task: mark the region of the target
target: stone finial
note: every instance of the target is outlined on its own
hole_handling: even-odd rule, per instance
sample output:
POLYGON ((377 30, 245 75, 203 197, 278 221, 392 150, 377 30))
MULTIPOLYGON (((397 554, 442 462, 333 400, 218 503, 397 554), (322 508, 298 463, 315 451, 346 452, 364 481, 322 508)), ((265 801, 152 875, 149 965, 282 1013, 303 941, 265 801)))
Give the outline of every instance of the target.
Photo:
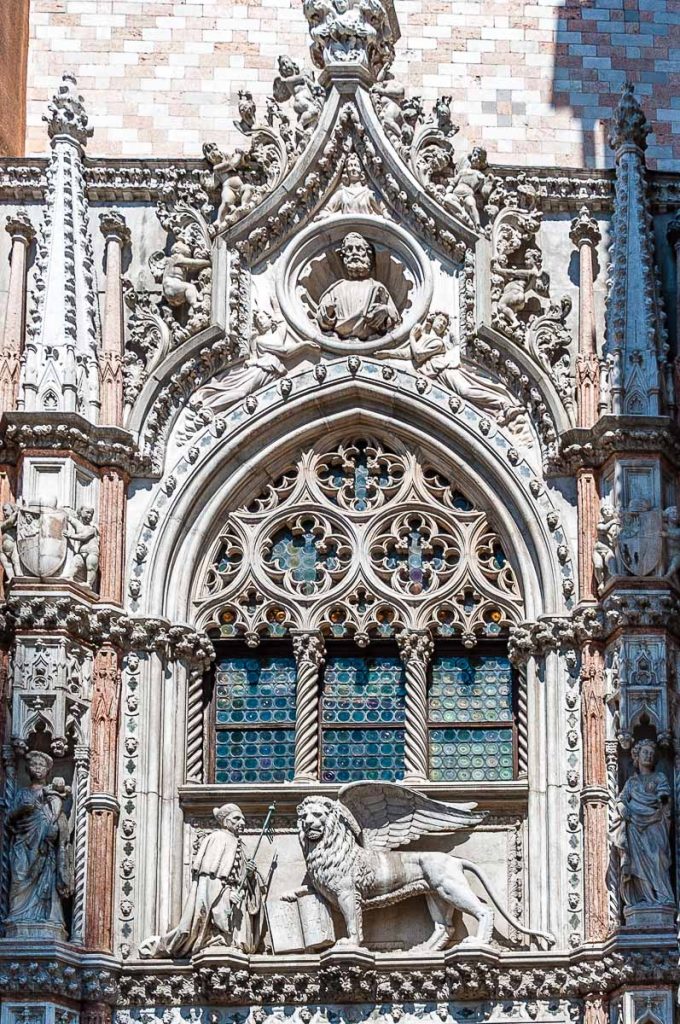
POLYGON ((99 217, 100 229, 106 239, 113 238, 118 239, 123 247, 130 242, 130 231, 125 220, 124 216, 116 211, 111 210, 100 213, 99 217))
POLYGON ((312 41, 310 50, 313 63, 321 69, 355 66, 362 69, 371 82, 377 81, 379 74, 393 60, 394 46, 400 35, 400 31, 393 0, 327 0, 304 0, 303 9, 308 21, 312 41))
POLYGON ((627 144, 636 145, 642 152, 646 147, 646 139, 651 130, 647 122, 645 114, 634 93, 634 84, 628 81, 624 86, 620 99, 611 119, 609 135, 609 144, 615 151, 627 144))
POLYGON ((48 107, 48 114, 43 115, 43 119, 47 124, 50 139, 60 136, 70 137, 82 146, 86 145, 87 139, 93 135, 93 129, 89 127, 87 114, 85 110, 83 98, 77 91, 77 81, 73 73, 65 72, 60 84, 48 107))
POLYGON ((36 233, 32 223, 26 211, 21 209, 12 214, 7 215, 5 228, 13 240, 16 238, 22 239, 28 245, 33 239, 36 233))
POLYGON ((680 211, 674 217, 667 226, 666 236, 669 243, 676 253, 680 255, 680 211))
POLYGON ((571 221, 570 238, 574 245, 579 248, 584 244, 589 244, 593 247, 597 245, 601 237, 601 233, 598 224, 591 216, 587 206, 582 206, 576 218, 571 221))

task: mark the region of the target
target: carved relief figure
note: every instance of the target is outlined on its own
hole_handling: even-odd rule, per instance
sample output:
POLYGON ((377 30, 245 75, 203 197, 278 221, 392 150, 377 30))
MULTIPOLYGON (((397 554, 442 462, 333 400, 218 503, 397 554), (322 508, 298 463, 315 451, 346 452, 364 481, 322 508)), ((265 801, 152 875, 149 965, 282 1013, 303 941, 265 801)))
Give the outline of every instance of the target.
POLYGON ((226 804, 212 811, 219 826, 204 839, 197 853, 192 870, 192 884, 184 906, 179 924, 165 935, 151 937, 140 945, 140 956, 149 958, 186 957, 210 945, 217 945, 250 953, 255 951, 260 941, 263 921, 262 886, 255 865, 246 855, 241 837, 245 827, 245 818, 236 804, 226 804))
POLYGON ((287 369, 283 360, 307 350, 319 350, 318 344, 310 340, 298 342, 288 339, 286 326, 264 310, 257 310, 253 316, 253 330, 250 338, 249 353, 242 367, 232 370, 224 381, 211 384, 201 389, 191 408, 198 411, 206 406, 214 413, 220 413, 276 378, 285 376, 287 369))
MULTIPOLYGON (((481 816, 472 812, 473 805, 458 806, 429 799, 403 786, 394 784, 360 782, 341 787, 338 800, 317 796, 308 797, 298 806, 298 832, 311 886, 341 912, 348 936, 337 943, 359 946, 363 943, 362 911, 387 906, 418 893, 425 893, 434 928, 431 935, 421 948, 431 950, 445 949, 453 939, 453 919, 456 911, 468 912, 478 920, 477 934, 462 941, 476 945, 490 942, 495 913, 473 893, 464 871, 475 874, 504 918, 521 932, 544 940, 550 945, 555 941, 551 935, 526 928, 513 919, 503 907, 484 873, 474 863, 439 852, 391 852, 427 834, 455 832, 479 824, 481 816)), ((299 892, 287 894, 286 899, 295 899, 299 892)))
POLYGON ((372 189, 368 184, 359 157, 354 153, 350 153, 346 160, 340 186, 330 198, 319 216, 324 217, 340 214, 365 214, 381 215, 382 211, 381 205, 372 189))
POLYGON ((503 425, 523 414, 523 410, 511 400, 504 388, 479 371, 473 375, 462 365, 460 346, 451 334, 449 314, 439 311, 429 314, 422 325, 416 325, 410 335, 408 344, 392 352, 386 351, 378 355, 400 358, 411 358, 416 370, 494 416, 503 425))
POLYGON ((448 206, 475 230, 479 230, 481 226, 478 205, 478 199, 486 198, 490 192, 491 184, 487 174, 488 166, 486 149, 476 145, 468 156, 463 157, 456 168, 456 172, 442 199, 443 203, 448 206))
POLYGON ((94 514, 94 508, 87 506, 82 506, 76 514, 67 511, 67 517, 70 528, 64 529, 64 535, 70 540, 75 552, 71 565, 70 576, 73 580, 85 582, 93 590, 99 566, 99 530, 93 522, 94 514))
POLYGON ((6 579, 10 580, 15 576, 21 575, 21 567, 17 545, 17 530, 18 512, 16 506, 7 503, 2 506, 3 520, 0 526, 0 533, 2 537, 0 548, 0 562, 4 570, 6 579))
POLYGON ((606 500, 601 503, 599 520, 597 526, 597 538, 593 548, 592 560, 594 573, 596 578, 598 593, 602 591, 607 578, 618 573, 618 562, 616 553, 618 538, 620 531, 620 520, 617 512, 606 500))
POLYGON ((402 105, 405 98, 405 87, 397 81, 392 73, 385 67, 381 73, 377 82, 371 88, 371 94, 378 114, 386 134, 396 143, 400 142, 402 137, 403 117, 402 105))
POLYGON ((538 249, 527 249, 524 258, 524 265, 509 266, 505 258, 501 257, 493 261, 493 271, 504 283, 496 308, 499 319, 510 329, 521 329, 521 324, 516 314, 524 310, 533 294, 543 296, 547 296, 547 280, 542 268, 542 256, 538 249))
POLYGON ((180 237, 172 244, 169 256, 160 251, 153 254, 149 259, 149 264, 156 279, 160 280, 164 298, 171 307, 180 307, 187 304, 191 309, 199 302, 199 289, 191 279, 202 270, 210 267, 210 260, 206 257, 194 257, 192 248, 184 238, 180 237))
POLYGON ((345 268, 346 279, 335 282, 322 295, 318 304, 317 321, 323 331, 333 332, 342 338, 353 338, 364 340, 385 334, 400 322, 401 317, 389 292, 384 285, 371 276, 375 262, 375 249, 360 233, 351 232, 344 237, 338 253, 345 268))
POLYGON ((664 535, 666 546, 666 558, 667 562, 666 577, 677 585, 680 574, 680 519, 676 505, 664 509, 664 535))
POLYGON ((73 884, 72 849, 69 833, 69 823, 63 807, 71 792, 62 778, 55 778, 50 786, 46 781, 54 763, 50 756, 39 751, 29 751, 25 758, 31 785, 19 789, 9 810, 8 823, 11 835, 9 913, 5 923, 13 926, 44 924, 63 930, 65 923, 61 899, 72 894, 73 884))
POLYGON ((312 73, 302 72, 296 62, 285 56, 279 56, 278 61, 279 74, 273 81, 273 95, 276 102, 281 103, 292 99, 293 108, 297 116, 298 133, 301 141, 311 133, 317 124, 322 104, 323 92, 315 82, 312 73))
POLYGON ((674 897, 670 881, 670 806, 671 790, 666 774, 656 770, 656 742, 644 739, 634 745, 632 755, 636 773, 626 781, 616 804, 618 819, 613 828, 612 841, 619 854, 621 894, 626 907, 654 906, 674 904, 674 897))

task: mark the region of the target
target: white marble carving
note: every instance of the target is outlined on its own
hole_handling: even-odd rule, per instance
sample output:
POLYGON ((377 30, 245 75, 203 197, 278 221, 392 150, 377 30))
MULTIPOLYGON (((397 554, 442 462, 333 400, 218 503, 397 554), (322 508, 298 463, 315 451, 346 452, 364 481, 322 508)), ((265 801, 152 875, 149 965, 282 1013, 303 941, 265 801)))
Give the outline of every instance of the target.
POLYGON ((593 567, 599 593, 603 590, 607 579, 617 574, 618 570, 617 549, 618 538, 620 531, 620 520, 617 512, 608 501, 602 500, 597 527, 597 537, 592 553, 593 567))
POLYGON ((3 506, 2 539, 2 565, 8 581, 17 576, 28 576, 42 579, 59 577, 72 579, 95 589, 99 562, 99 531, 94 522, 94 509, 90 506, 82 506, 77 513, 67 508, 34 502, 27 504, 3 506))
POLYGON ((354 153, 349 153, 346 159, 340 184, 318 216, 324 218, 340 214, 379 215, 383 214, 383 206, 375 192, 368 183, 358 155, 354 153))
POLYGON ((324 68, 338 64, 356 64, 366 69, 374 76, 392 60, 396 23, 391 0, 305 0, 303 8, 310 27, 312 60, 317 67, 324 68))
POLYGON ((344 268, 345 278, 330 285, 320 297, 316 311, 316 319, 322 331, 347 339, 355 338, 364 341, 384 335, 399 322, 400 316, 394 301, 387 288, 373 276, 375 264, 375 252, 371 244, 359 232, 350 232, 343 239, 338 253, 344 268))

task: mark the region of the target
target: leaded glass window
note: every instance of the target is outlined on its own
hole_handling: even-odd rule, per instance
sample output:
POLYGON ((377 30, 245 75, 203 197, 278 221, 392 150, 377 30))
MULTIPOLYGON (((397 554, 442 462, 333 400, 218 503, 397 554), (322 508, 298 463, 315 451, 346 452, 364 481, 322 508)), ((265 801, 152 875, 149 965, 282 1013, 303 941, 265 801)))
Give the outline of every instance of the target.
POLYGON ((375 653, 363 653, 349 646, 329 644, 323 676, 321 695, 321 781, 344 783, 361 779, 393 780, 403 777, 404 670, 397 651, 376 646, 375 653))
POLYGON ((508 781, 514 777, 514 760, 513 671, 506 654, 499 650, 487 653, 470 653, 450 649, 443 652, 440 647, 432 661, 428 704, 429 726, 429 778, 435 782, 492 781, 508 781))
POLYGON ((295 740, 295 700, 296 664, 292 654, 284 651, 275 653, 230 651, 228 645, 223 645, 223 651, 217 659, 213 699, 215 735, 214 760, 214 781, 218 783, 265 783, 290 781, 293 776, 295 740))

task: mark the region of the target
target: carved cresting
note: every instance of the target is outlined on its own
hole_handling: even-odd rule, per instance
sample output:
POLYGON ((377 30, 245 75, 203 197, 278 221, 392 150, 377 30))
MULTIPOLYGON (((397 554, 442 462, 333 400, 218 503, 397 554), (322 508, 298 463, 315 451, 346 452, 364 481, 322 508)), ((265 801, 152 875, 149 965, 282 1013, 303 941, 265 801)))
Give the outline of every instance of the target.
POLYGON ((118 807, 116 797, 116 756, 120 677, 118 653, 110 644, 104 644, 96 653, 94 671, 94 689, 92 705, 92 758, 90 795, 88 801, 89 827, 87 887, 87 904, 85 930, 86 946, 111 951, 113 942, 112 928, 113 918, 115 835, 118 807))
POLYGON ((405 667, 406 686, 405 697, 405 736, 404 741, 405 781, 412 783, 427 780, 428 764, 427 703, 427 669, 433 653, 434 645, 429 633, 418 631, 408 631, 397 634, 397 641, 401 657, 405 667))
POLYGON ((582 694, 583 772, 584 787, 582 794, 584 844, 584 869, 585 936, 587 941, 597 941, 605 938, 608 930, 609 900, 606 877, 609 858, 608 837, 608 794, 605 742, 604 662, 602 651, 595 644, 589 643, 583 648, 581 672, 582 694))
POLYGON ((324 662, 324 647, 322 635, 316 632, 299 632, 293 635, 293 648, 297 664, 296 695, 296 729, 294 781, 313 781, 318 778, 318 743, 319 707, 318 695, 320 670, 324 662))

